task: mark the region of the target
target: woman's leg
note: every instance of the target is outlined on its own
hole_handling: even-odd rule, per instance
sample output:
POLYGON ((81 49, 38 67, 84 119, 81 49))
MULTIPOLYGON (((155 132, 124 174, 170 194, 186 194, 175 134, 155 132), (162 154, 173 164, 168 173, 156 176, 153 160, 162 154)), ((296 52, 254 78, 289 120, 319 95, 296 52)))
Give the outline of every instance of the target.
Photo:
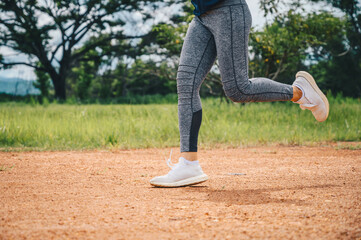
POLYGON ((178 108, 180 139, 180 149, 186 159, 191 160, 196 160, 195 154, 190 153, 197 153, 197 147, 198 133, 200 128, 202 117, 202 107, 199 93, 202 82, 214 63, 216 56, 216 50, 213 36, 208 29, 203 26, 199 19, 195 17, 189 26, 182 50, 180 60, 177 76, 178 108))
POLYGON ((216 50, 213 36, 203 25, 196 16, 189 26, 182 50, 177 76, 178 107, 180 138, 181 157, 177 165, 171 166, 171 171, 166 175, 155 177, 150 182, 153 186, 168 187, 177 187, 197 184, 205 181, 209 178, 202 170, 197 160, 197 146, 198 134, 202 118, 202 109, 199 92, 202 82, 214 63, 216 56, 216 50))
POLYGON ((228 0, 222 2, 217 8, 202 17, 202 23, 212 32, 215 39, 223 85, 226 94, 233 102, 246 102, 293 101, 299 104, 302 110, 307 109, 311 111, 316 120, 321 122, 327 119, 329 111, 329 104, 327 98, 318 87, 314 79, 309 73, 301 71, 296 74, 296 78, 293 85, 284 84, 265 78, 260 78, 248 79, 248 39, 252 20, 251 15, 245 0, 228 0))
POLYGON ((239 4, 228 6, 222 6, 212 11, 202 19, 204 23, 212 32, 215 38, 223 86, 226 95, 234 102, 254 102, 277 101, 284 101, 291 100, 293 96, 293 89, 291 85, 284 84, 265 78, 260 78, 248 79, 248 39, 252 20, 250 12, 245 1, 239 1, 239 4))

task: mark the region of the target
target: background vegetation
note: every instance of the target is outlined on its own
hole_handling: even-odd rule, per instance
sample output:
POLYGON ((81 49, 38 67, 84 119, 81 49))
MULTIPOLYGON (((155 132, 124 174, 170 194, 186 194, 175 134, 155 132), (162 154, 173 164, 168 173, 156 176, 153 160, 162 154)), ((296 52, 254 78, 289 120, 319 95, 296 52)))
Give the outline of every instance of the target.
MULTIPOLYGON (((41 92, 40 102, 44 97, 51 100, 63 101, 69 97, 78 102, 111 101, 116 98, 130 98, 135 95, 171 94, 176 92, 176 73, 178 60, 188 24, 193 17, 191 3, 187 0, 157 1, 153 0, 139 1, 112 1, 90 0, 83 1, 63 0, 36 1, 32 0, 3 0, 0 5, 1 14, 0 19, 0 44, 28 56, 29 61, 19 62, 10 60, 0 56, 0 67, 7 68, 21 64, 32 67, 36 70, 37 80, 36 86, 41 92), (180 9, 164 23, 155 23, 157 11, 166 7, 180 9), (141 23, 151 31, 140 31, 141 23), (141 16, 137 21, 133 22, 131 15, 141 16), (44 18, 49 20, 42 24, 38 23, 44 18)), ((312 73, 325 91, 330 91, 335 95, 340 93, 346 96, 357 98, 361 97, 361 3, 356 0, 298 0, 282 2, 284 0, 262 0, 259 8, 269 20, 262 29, 253 29, 250 38, 250 77, 265 76, 284 83, 292 83, 296 72, 300 70, 306 70, 312 73), (303 8, 313 2, 323 3, 328 10, 313 12, 303 8), (332 10, 336 9, 340 13, 336 16, 332 10)), ((224 96, 216 64, 204 83, 202 89, 202 96, 224 96)))
MULTIPOLYGON (((54 150, 108 148, 124 148, 167 147, 179 146, 179 137, 177 113, 177 104, 119 105, 103 105, 45 104, 1 103, 0 108, 0 150, 54 150)), ((361 101, 349 98, 334 98, 329 95, 332 108, 328 120, 323 123, 317 123, 309 111, 301 111, 296 104, 288 103, 270 103, 232 104, 222 103, 217 99, 206 99, 203 103, 204 114, 200 136, 200 147, 213 147, 221 145, 234 146, 234 147, 276 143, 280 144, 301 145, 313 144, 314 142, 361 141, 361 101)))
MULTIPOLYGON (((33 149, 39 150, 70 149, 166 147, 178 146, 179 142, 177 114, 176 76, 178 60, 188 24, 193 18, 191 5, 189 0, 148 1, 60 0, 3 0, 0 4, 0 46, 9 48, 26 57, 24 61, 13 61, 0 53, 0 68, 10 68, 17 65, 25 65, 34 68, 37 78, 35 85, 41 92, 41 96, 29 96, 23 97, 0 95, 0 150, 33 149), (164 22, 155 22, 157 11, 163 8, 180 10, 164 22), (149 29, 145 31, 139 31, 138 24, 149 29), (132 16, 138 16, 138 20, 132 23, 132 16)), ((201 147, 213 147, 217 145, 237 146, 272 143, 285 144, 311 144, 315 142, 348 141, 361 141, 361 6, 357 0, 297 0, 284 2, 280 0, 262 0, 260 7, 268 21, 262 29, 253 29, 250 36, 249 51, 249 77, 263 76, 285 83, 292 83, 296 72, 302 69, 311 72, 330 99, 331 109, 329 119, 323 123, 316 122, 310 112, 300 111, 297 105, 290 103, 270 103, 230 104, 224 97, 217 61, 202 86, 201 95, 205 99, 203 103, 204 115, 200 137, 201 147), (316 11, 307 11, 303 8, 312 2, 324 3, 328 10, 316 11), (338 14, 334 15, 333 9, 338 9, 338 14)))

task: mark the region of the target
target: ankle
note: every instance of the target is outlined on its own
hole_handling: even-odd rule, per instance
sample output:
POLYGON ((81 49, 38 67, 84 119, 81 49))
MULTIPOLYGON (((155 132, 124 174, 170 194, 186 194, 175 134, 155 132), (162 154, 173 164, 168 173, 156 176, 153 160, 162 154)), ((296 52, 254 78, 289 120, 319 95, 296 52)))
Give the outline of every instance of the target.
POLYGON ((197 161, 198 159, 198 157, 197 152, 181 152, 181 157, 182 157, 187 160, 190 161, 197 161))
POLYGON ((199 161, 198 160, 192 161, 185 159, 186 158, 181 157, 180 159, 182 159, 183 158, 183 161, 186 165, 197 166, 199 165, 199 161))
POLYGON ((303 93, 301 89, 295 86, 291 86, 293 87, 293 98, 291 100, 292 102, 296 102, 300 100, 303 95, 303 93))

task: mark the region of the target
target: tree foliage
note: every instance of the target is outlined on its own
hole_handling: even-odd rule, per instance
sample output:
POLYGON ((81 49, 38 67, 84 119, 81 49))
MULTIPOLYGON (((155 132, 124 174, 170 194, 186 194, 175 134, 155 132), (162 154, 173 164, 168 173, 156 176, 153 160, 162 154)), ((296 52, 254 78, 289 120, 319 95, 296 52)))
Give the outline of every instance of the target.
POLYGON ((113 0, 46 0, 42 1, 34 0, 4 0, 0 2, 0 46, 7 47, 18 53, 24 54, 29 57, 29 61, 8 61, 2 57, 0 59, 0 65, 5 68, 8 68, 15 65, 25 65, 40 71, 46 72, 51 78, 55 91, 56 98, 62 99, 66 99, 66 87, 65 82, 72 68, 77 61, 81 60, 84 55, 99 46, 107 44, 111 47, 113 43, 109 40, 119 41, 132 38, 140 37, 136 35, 129 36, 124 34, 122 26, 124 26, 124 14, 133 12, 142 9, 146 4, 156 2, 153 0, 146 0, 142 1, 130 0, 121 1, 113 0), (85 38, 93 35, 93 41, 85 47, 78 51, 74 51, 81 46, 85 38), (40 66, 35 63, 40 62, 40 66))
MULTIPOLYGON (((337 8, 344 13, 344 17, 337 17, 333 15, 325 10, 320 13, 311 13, 314 15, 308 25, 312 24, 314 30, 311 34, 321 43, 312 46, 311 51, 306 51, 307 58, 303 63, 302 67, 310 71, 323 86, 323 88, 330 90, 334 93, 341 93, 346 96, 357 97, 361 97, 361 3, 357 0, 310 0, 307 2, 316 2, 328 5, 328 9, 331 7, 337 8)), ((277 22, 282 13, 278 12, 277 5, 284 2, 281 0, 262 0, 261 5, 267 14, 272 12, 276 14, 275 21, 277 22)), ((302 9, 302 3, 298 0, 294 0, 291 5, 291 9, 302 9)), ((297 36, 302 36, 306 31, 302 31, 297 36)))
POLYGON ((285 83, 292 83, 294 74, 301 69, 307 69, 307 65, 312 64, 321 55, 326 55, 332 53, 333 49, 327 48, 328 44, 336 39, 343 40, 344 32, 343 28, 345 23, 341 19, 337 18, 326 12, 318 14, 310 13, 305 16, 292 10, 290 10, 285 13, 279 15, 272 24, 268 25, 260 31, 253 31, 250 37, 251 54, 250 69, 250 73, 251 77, 260 76, 264 76, 285 83))
POLYGON ((356 50, 356 51, 361 52, 361 2, 357 0, 312 0, 310 1, 317 2, 326 2, 330 4, 334 7, 339 9, 343 12, 344 12, 346 16, 348 21, 347 28, 347 36, 349 41, 350 47, 351 47, 356 50))
MULTIPOLYGON (((107 99, 139 95, 176 93, 176 73, 183 42, 189 23, 193 19, 191 2, 187 0, 165 1, 168 3, 181 4, 181 10, 170 18, 153 26, 150 32, 142 35, 135 31, 131 36, 124 34, 124 17, 136 11, 142 12, 144 20, 156 16, 147 14, 147 4, 154 4, 154 8, 159 6, 155 0, 140 1, 94 0, 46 0, 42 1, 28 0, 13 1, 5 0, 0 3, 0 10, 4 12, 0 17, 0 44, 28 56, 30 61, 22 62, 9 62, 0 55, 0 65, 7 68, 20 63, 35 68, 38 79, 37 86, 45 97, 49 94, 49 77, 54 87, 56 98, 65 99, 65 93, 82 101, 89 99, 107 99)), ((273 16, 262 29, 252 30, 249 44, 250 50, 249 77, 268 77, 280 82, 291 83, 296 72, 300 70, 310 71, 325 90, 330 90, 334 93, 342 93, 347 96, 361 97, 361 29, 360 4, 355 0, 295 0, 290 3, 283 0, 262 0, 260 6, 266 16, 273 16), (306 13, 304 3, 323 2, 342 11, 344 16, 336 16, 326 10, 306 13)), ((224 96, 217 62, 207 76, 201 89, 201 96, 209 95, 224 96)))

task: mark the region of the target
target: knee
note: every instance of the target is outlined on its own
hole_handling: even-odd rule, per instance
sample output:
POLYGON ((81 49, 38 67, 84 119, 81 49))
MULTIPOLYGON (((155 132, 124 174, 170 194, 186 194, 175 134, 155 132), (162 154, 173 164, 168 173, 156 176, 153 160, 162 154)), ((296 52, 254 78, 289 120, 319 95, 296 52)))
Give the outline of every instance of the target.
POLYGON ((225 84, 224 87, 225 95, 233 102, 241 103, 249 101, 247 91, 248 93, 249 87, 249 81, 246 81, 242 84, 238 84, 234 82, 228 83, 230 84, 225 84))
POLYGON ((240 99, 238 99, 240 98, 234 95, 229 93, 229 91, 225 91, 226 98, 227 96, 229 100, 230 98, 231 101, 236 103, 239 102, 240 99))
POLYGON ((243 91, 237 87, 233 87, 235 88, 225 89, 224 88, 225 94, 232 102, 239 103, 246 102, 245 96, 243 91))

